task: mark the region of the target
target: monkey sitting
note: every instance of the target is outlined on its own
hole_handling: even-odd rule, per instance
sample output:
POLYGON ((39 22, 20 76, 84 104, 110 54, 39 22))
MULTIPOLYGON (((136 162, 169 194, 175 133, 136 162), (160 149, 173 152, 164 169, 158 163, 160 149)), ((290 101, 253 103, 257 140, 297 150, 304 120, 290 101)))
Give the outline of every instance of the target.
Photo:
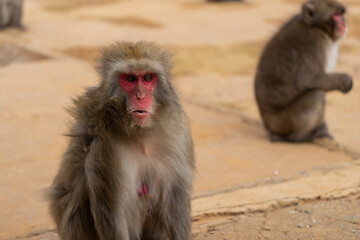
POLYGON ((303 4, 301 14, 295 16, 283 26, 267 44, 264 49, 260 58, 255 79, 255 94, 261 116, 272 141, 285 141, 296 142, 311 141, 316 138, 323 137, 331 138, 324 119, 325 101, 325 91, 337 90, 347 93, 352 89, 352 78, 348 74, 332 72, 336 64, 338 40, 345 36, 348 30, 344 19, 346 8, 340 3, 334 0, 311 0, 303 4))
POLYGON ((23 0, 0 0, 0 29, 2 29, 8 27, 13 27, 24 28, 22 24, 21 24, 23 0))
POLYGON ((56 224, 60 237, 65 240, 127 240, 154 239, 191 240, 190 194, 193 179, 194 161, 193 143, 186 116, 170 81, 171 55, 156 45, 148 42, 129 43, 120 42, 103 49, 98 68, 101 79, 98 85, 88 89, 86 93, 74 101, 75 105, 70 111, 75 121, 69 131, 70 143, 63 157, 61 166, 49 191, 50 207, 51 215, 56 224))

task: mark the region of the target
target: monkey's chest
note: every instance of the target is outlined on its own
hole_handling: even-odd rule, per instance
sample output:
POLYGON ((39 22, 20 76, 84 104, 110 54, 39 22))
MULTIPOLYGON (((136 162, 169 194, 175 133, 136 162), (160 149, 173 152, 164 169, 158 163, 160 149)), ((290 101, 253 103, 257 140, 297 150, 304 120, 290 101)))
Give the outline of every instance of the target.
POLYGON ((326 47, 326 58, 325 67, 324 71, 327 73, 332 73, 336 66, 338 54, 338 47, 337 43, 329 43, 326 47))
POLYGON ((119 160, 119 164, 121 164, 122 173, 120 177, 120 184, 125 185, 126 194, 132 197, 130 201, 139 200, 143 202, 146 200, 153 202, 157 200, 164 190, 165 182, 170 180, 169 174, 170 170, 167 167, 166 160, 167 162, 167 157, 162 154, 157 154, 151 149, 155 148, 151 145, 147 146, 137 144, 133 145, 119 146, 119 152, 118 156, 119 160))
POLYGON ((171 170, 167 168, 166 160, 169 156, 163 154, 158 154, 149 147, 149 149, 137 144, 127 144, 119 145, 117 155, 119 164, 121 164, 122 172, 119 177, 119 185, 121 200, 119 203, 119 207, 124 213, 128 222, 131 222, 128 225, 130 236, 136 237, 136 233, 140 232, 147 218, 155 214, 159 206, 161 198, 167 190, 170 182, 172 182, 170 174, 171 170))

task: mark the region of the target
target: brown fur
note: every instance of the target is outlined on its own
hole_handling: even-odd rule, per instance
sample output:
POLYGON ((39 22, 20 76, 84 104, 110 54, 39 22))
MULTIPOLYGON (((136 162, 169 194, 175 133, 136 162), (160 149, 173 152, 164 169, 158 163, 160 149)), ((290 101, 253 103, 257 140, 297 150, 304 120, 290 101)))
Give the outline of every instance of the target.
POLYGON ((301 14, 295 16, 281 28, 269 42, 264 49, 258 65, 257 73, 255 79, 255 90, 257 103, 265 126, 270 135, 272 141, 290 141, 294 142, 305 141, 310 141, 318 137, 330 137, 324 118, 325 104, 325 91, 337 90, 347 93, 352 87, 352 78, 347 74, 331 73, 336 61, 337 41, 334 35, 334 23, 330 15, 337 11, 345 11, 345 7, 337 1, 331 0, 313 0, 304 3, 301 14))
POLYGON ((69 132, 70 142, 57 175, 54 180, 49 193, 51 214, 57 226, 59 234, 63 240, 98 239, 104 240, 123 239, 157 239, 186 240, 191 238, 190 208, 190 193, 192 185, 194 162, 193 144, 186 117, 183 111, 170 81, 171 56, 165 51, 152 43, 144 42, 133 43, 121 42, 105 48, 99 61, 98 69, 101 79, 98 86, 88 89, 86 93, 74 101, 75 105, 70 111, 75 121, 69 132), (158 75, 157 85, 154 91, 155 113, 148 125, 141 127, 134 125, 126 110, 126 98, 117 81, 117 75, 132 71, 151 71, 158 75), (137 189, 144 181, 149 187, 149 193, 141 198, 137 193, 137 189))
POLYGON ((23 0, 0 0, 0 29, 7 27, 18 27, 22 28, 23 27, 21 23, 22 14, 22 10, 23 0))

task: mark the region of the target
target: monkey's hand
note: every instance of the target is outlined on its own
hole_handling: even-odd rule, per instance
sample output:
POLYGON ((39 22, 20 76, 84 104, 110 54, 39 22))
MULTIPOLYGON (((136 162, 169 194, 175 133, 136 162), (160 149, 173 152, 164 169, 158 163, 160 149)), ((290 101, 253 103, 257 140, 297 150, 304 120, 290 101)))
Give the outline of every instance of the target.
POLYGON ((352 89, 353 83, 352 77, 348 74, 341 74, 340 92, 341 90, 344 93, 346 93, 350 91, 352 89))

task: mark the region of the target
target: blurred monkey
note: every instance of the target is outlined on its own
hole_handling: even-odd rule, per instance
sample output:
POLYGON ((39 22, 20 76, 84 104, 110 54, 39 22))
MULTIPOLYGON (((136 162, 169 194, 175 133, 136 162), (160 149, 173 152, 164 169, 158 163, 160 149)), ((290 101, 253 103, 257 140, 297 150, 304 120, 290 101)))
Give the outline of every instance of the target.
POLYGON ((0 29, 8 27, 14 27, 23 28, 21 21, 23 8, 23 0, 0 0, 0 29))
POLYGON ((352 78, 346 73, 332 73, 335 66, 338 52, 337 46, 339 39, 345 36, 348 30, 344 18, 346 11, 345 6, 334 0, 311 0, 303 4, 301 13, 295 16, 284 25, 266 45, 260 58, 255 79, 255 91, 258 107, 265 126, 269 133, 272 141, 288 141, 292 142, 311 141, 316 138, 323 137, 331 138, 324 119, 325 105, 325 92, 335 90, 345 93, 350 91, 352 87, 352 78))

